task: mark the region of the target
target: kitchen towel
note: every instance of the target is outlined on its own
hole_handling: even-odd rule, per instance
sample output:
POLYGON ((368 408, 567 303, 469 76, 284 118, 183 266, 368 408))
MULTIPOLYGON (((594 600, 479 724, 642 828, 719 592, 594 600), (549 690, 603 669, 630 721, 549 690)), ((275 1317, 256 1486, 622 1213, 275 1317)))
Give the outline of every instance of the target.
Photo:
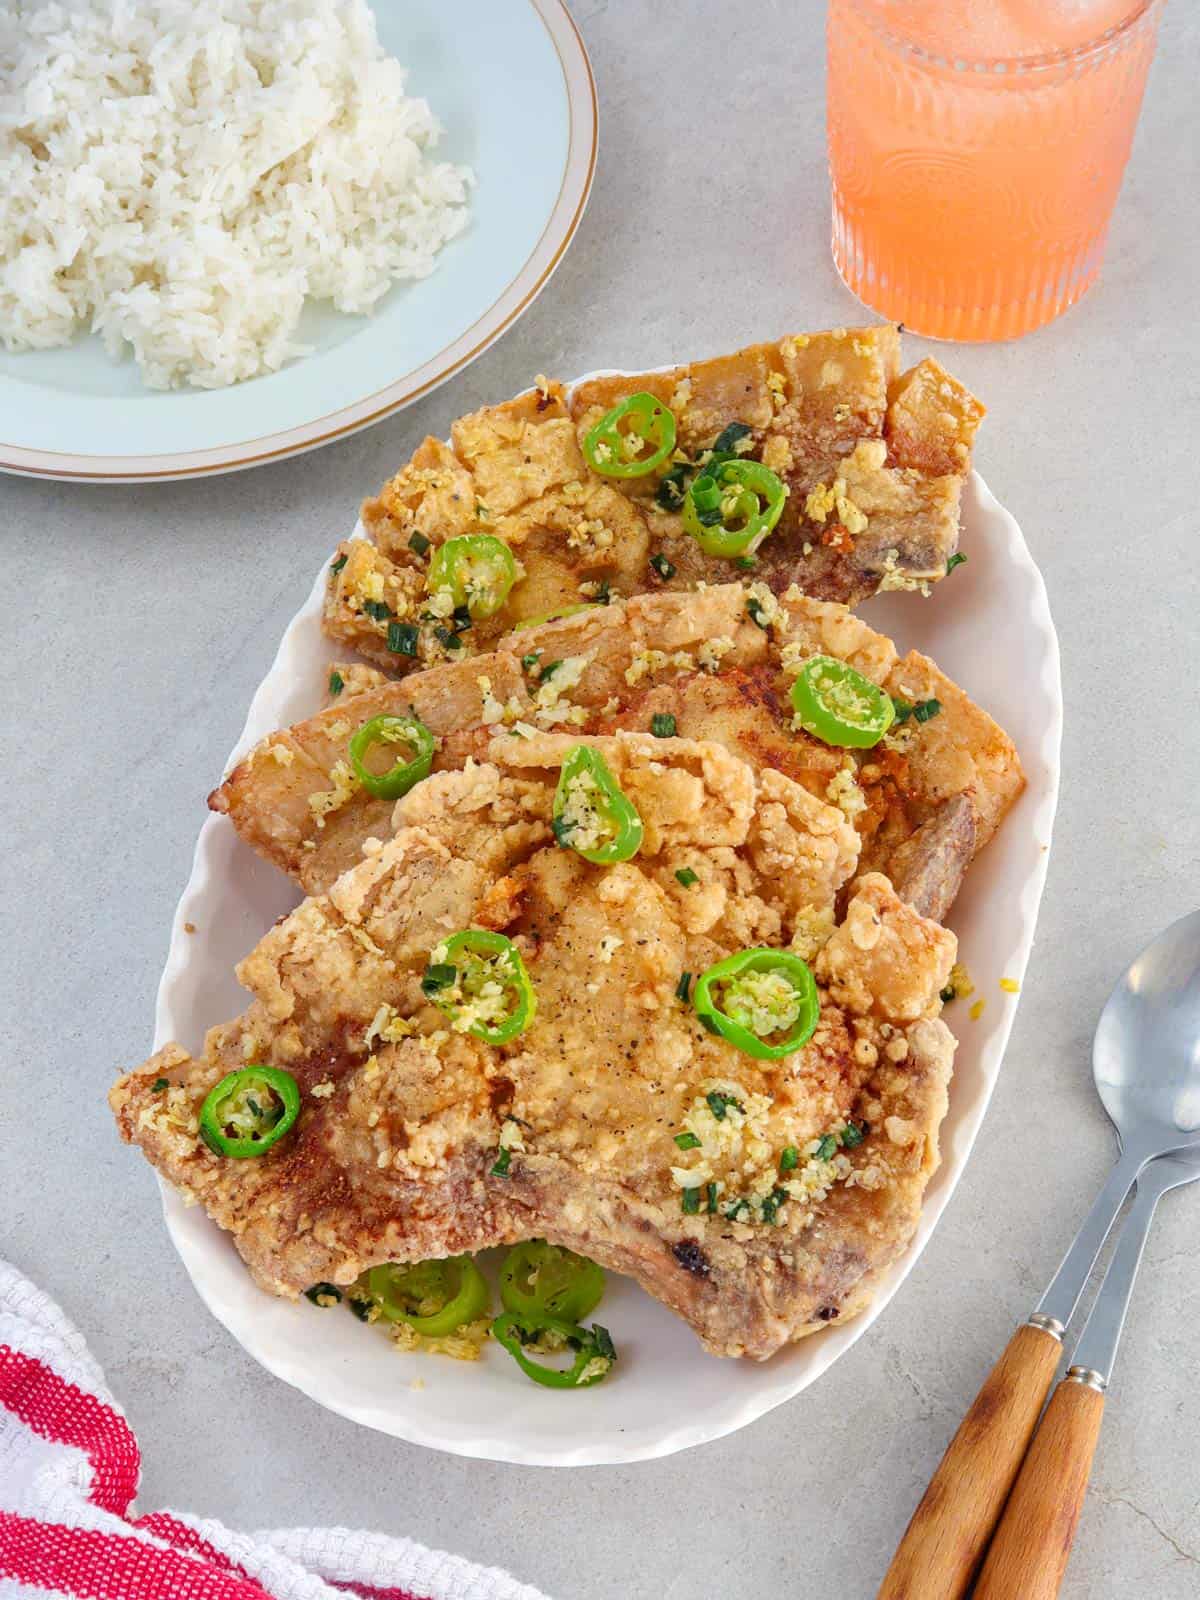
POLYGON ((546 1600, 541 1593, 501 1572, 407 1540, 341 1527, 235 1532, 215 1521, 168 1510, 132 1515, 140 1470, 139 1447, 85 1342, 57 1305, 8 1264, 0 1261, 0 1600, 160 1600, 347 1600, 546 1600))

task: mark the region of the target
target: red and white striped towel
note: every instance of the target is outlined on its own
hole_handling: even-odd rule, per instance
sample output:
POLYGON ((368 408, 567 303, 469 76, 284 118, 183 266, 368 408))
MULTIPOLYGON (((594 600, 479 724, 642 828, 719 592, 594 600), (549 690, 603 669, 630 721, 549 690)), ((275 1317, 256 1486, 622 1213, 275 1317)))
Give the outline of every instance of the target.
POLYGON ((53 1302, 12 1267, 0 1261, 0 1600, 32 1600, 33 1596, 70 1600, 330 1600, 540 1600, 545 1596, 503 1573, 415 1543, 348 1528, 304 1528, 237 1533, 217 1522, 167 1510, 132 1516, 140 1468, 139 1446, 82 1337, 53 1302))

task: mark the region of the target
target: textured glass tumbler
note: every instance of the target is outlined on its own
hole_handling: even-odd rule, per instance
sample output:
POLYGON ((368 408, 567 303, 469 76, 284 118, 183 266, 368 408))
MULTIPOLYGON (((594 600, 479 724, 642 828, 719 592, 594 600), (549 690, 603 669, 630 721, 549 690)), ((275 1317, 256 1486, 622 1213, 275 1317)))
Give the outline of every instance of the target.
POLYGON ((833 257, 850 291, 876 312, 930 337, 969 341, 1011 338, 1043 325, 1078 300, 1095 279, 1140 108, 1162 0, 1115 4, 1100 0, 1013 0, 1009 5, 964 5, 957 0, 830 0, 828 20, 828 135, 833 204, 833 257))

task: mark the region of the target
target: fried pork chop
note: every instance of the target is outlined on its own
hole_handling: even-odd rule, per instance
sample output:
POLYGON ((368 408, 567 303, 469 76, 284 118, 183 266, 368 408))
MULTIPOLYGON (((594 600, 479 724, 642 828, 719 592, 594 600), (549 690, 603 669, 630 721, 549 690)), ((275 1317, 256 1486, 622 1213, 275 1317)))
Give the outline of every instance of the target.
POLYGON ((568 399, 561 385, 543 380, 528 394, 457 420, 450 445, 427 437, 404 468, 361 511, 368 537, 340 545, 331 569, 324 618, 325 631, 396 676, 462 654, 484 652, 519 621, 598 597, 724 583, 732 573, 729 560, 704 554, 683 527, 679 511, 663 509, 655 497, 670 460, 657 472, 631 480, 602 476, 589 467, 581 444, 592 423, 633 391, 650 391, 675 413, 680 460, 695 461, 732 422, 749 429, 738 448, 771 468, 789 489, 782 519, 760 550, 755 573, 780 594, 794 583, 813 597, 853 603, 882 588, 921 588, 941 578, 957 546, 960 496, 983 407, 932 359, 899 375, 899 333, 886 325, 791 337, 663 373, 588 381, 568 399), (464 631, 454 625, 449 591, 432 591, 427 581, 435 548, 449 538, 482 534, 498 536, 517 556, 522 571, 505 604, 464 631))
POLYGON ((947 912, 969 861, 989 840, 1025 783, 1016 753, 1003 731, 928 659, 914 652, 900 659, 893 644, 837 604, 728 584, 691 594, 647 595, 507 635, 490 654, 429 669, 397 683, 365 668, 345 668, 345 687, 329 709, 263 741, 209 798, 213 809, 227 813, 246 842, 315 894, 360 859, 364 840, 390 835, 391 804, 364 793, 347 761, 348 739, 371 716, 413 709, 440 739, 434 768, 458 768, 504 727, 513 741, 544 728, 572 729, 588 735, 648 728, 654 713, 673 715, 680 735, 717 741, 759 770, 777 769, 822 800, 836 799, 858 829, 864 867, 884 871, 916 909, 938 920, 947 912), (924 724, 911 719, 873 750, 836 750, 793 728, 788 688, 803 659, 816 652, 838 656, 908 703, 937 700, 941 711, 924 724))
POLYGON ((860 838, 843 813, 773 766, 756 767, 719 742, 626 732, 594 741, 642 815, 646 836, 635 859, 602 868, 555 844, 549 822, 558 767, 579 734, 532 731, 529 738, 495 734, 479 760, 432 775, 397 804, 398 831, 272 928, 238 970, 254 1000, 241 1018, 212 1030, 198 1059, 173 1044, 119 1081, 109 1097, 122 1135, 230 1234, 259 1285, 292 1298, 319 1280, 348 1284, 373 1263, 425 1259, 543 1236, 631 1276, 691 1324, 711 1352, 759 1358, 868 1304, 880 1275, 910 1240, 933 1167, 954 1049, 938 1000, 955 955, 955 937, 919 914, 876 872, 853 881, 843 916, 813 963, 821 1004, 819 1027, 802 1050, 763 1062, 705 1031, 677 991, 680 979, 747 945, 807 948, 814 922, 830 921, 857 868, 860 838), (537 993, 537 1018, 519 1038, 495 1048, 453 1028, 425 997, 420 979, 432 952, 455 929, 500 929, 519 944, 537 993), (210 1087, 246 1061, 274 1064, 295 1075, 303 1100, 297 1127, 256 1161, 220 1159, 198 1137, 198 1108, 210 1087), (717 1210, 688 1214, 681 1196, 701 1185, 717 1210), (683 1154, 674 1139, 686 1127, 699 1141, 683 1154), (780 1169, 788 1146, 799 1152, 798 1166, 780 1169), (496 1174, 498 1150, 508 1150, 507 1175, 496 1174))

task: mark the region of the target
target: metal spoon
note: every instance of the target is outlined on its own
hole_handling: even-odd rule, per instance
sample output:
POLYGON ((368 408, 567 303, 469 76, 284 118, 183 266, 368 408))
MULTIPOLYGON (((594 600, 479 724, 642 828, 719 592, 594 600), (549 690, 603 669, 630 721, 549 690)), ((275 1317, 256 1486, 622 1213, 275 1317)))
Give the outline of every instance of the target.
POLYGON ((1169 1151, 1200 1150, 1200 911, 1171 925, 1135 959, 1106 1002, 1095 1036, 1092 1066, 1099 1095, 1119 1134, 1121 1154, 1043 1298, 1026 1323, 1019 1327, 968 1411, 917 1508, 878 1593, 878 1600, 960 1600, 967 1590, 1019 1470, 1061 1358, 1063 1335, 1101 1248, 1130 1189, 1148 1163, 1169 1151))

